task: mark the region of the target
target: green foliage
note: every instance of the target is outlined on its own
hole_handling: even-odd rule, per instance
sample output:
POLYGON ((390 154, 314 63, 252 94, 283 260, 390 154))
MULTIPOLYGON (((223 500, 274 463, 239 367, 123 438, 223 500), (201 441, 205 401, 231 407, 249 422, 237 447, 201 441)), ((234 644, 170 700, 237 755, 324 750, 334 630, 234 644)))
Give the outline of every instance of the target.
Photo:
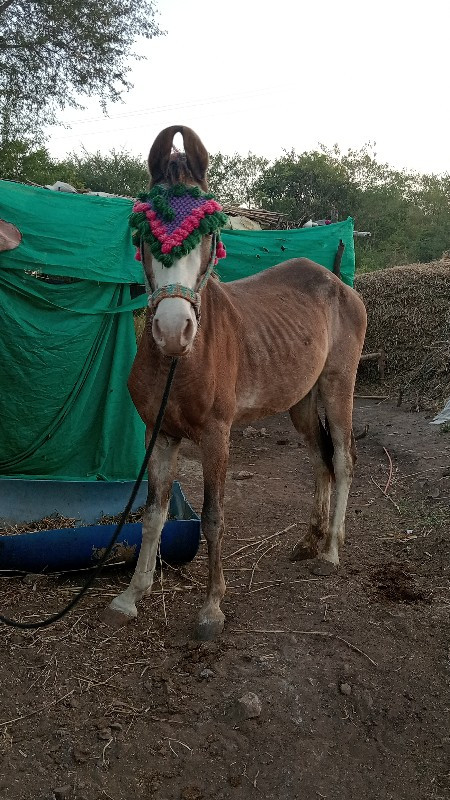
POLYGON ((291 225, 299 226, 307 219, 342 219, 353 215, 356 230, 370 231, 371 238, 356 239, 355 246, 357 268, 363 270, 437 259, 450 247, 450 175, 420 175, 397 170, 377 161, 374 145, 370 143, 358 150, 352 150, 342 153, 337 146, 330 149, 320 146, 320 150, 298 155, 294 151, 286 152, 263 172, 254 187, 254 193, 262 207, 287 214, 291 225))
POLYGON ((308 219, 333 219, 344 218, 354 206, 355 189, 344 167, 337 161, 329 158, 326 154, 318 152, 303 153, 299 155, 293 150, 285 151, 283 156, 274 162, 261 176, 255 186, 255 194, 262 207, 286 214, 294 225, 300 225, 308 219))
POLYGON ((113 194, 135 197, 148 186, 149 179, 147 167, 143 159, 133 156, 125 151, 112 150, 109 154, 103 155, 98 152, 92 154, 85 150, 80 154, 72 154, 62 161, 52 159, 47 149, 41 146, 34 147, 27 141, 16 140, 0 144, 0 178, 22 182, 29 182, 41 185, 52 184, 58 180, 67 182, 80 190, 102 191, 113 194))
POLYGON ((254 186, 269 164, 268 159, 249 153, 244 157, 236 153, 230 156, 219 153, 211 155, 208 170, 208 183, 211 190, 222 203, 228 205, 245 205, 250 206, 255 203, 254 186))
POLYGON ((2 122, 2 139, 20 138, 20 132, 25 130, 40 131, 44 125, 57 121, 57 110, 68 106, 77 107, 77 98, 81 96, 98 96, 103 104, 116 100, 129 88, 128 75, 130 68, 128 61, 132 54, 132 45, 137 35, 150 39, 161 34, 155 19, 156 9, 153 0, 108 0, 107 4, 92 0, 4 0, 0 5, 0 118, 2 122))
POLYGON ((119 195, 129 196, 134 198, 148 186, 149 178, 147 167, 143 159, 133 156, 124 150, 118 151, 113 149, 108 155, 103 155, 99 152, 91 153, 84 149, 79 156, 73 152, 62 165, 74 174, 77 187, 83 187, 92 191, 101 191, 119 195))
POLYGON ((75 180, 75 174, 70 165, 54 161, 45 147, 33 147, 28 141, 14 140, 0 143, 0 178, 15 181, 36 183, 42 185, 51 184, 58 180, 66 181, 73 184, 75 180))

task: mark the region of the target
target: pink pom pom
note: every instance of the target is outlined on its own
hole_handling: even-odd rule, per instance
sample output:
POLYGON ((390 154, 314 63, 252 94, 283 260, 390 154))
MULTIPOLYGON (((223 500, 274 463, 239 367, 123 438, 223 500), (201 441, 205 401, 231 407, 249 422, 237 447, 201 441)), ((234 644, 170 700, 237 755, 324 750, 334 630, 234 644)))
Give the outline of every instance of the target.
POLYGON ((221 259, 226 257, 226 250, 222 242, 220 240, 217 245, 216 252, 217 258, 221 259))
POLYGON ((135 256, 135 260, 136 260, 140 262, 142 261, 142 257, 140 249, 138 248, 136 251, 135 256))
POLYGON ((133 212, 138 213, 147 211, 150 207, 148 203, 136 202, 133 207, 133 212))
POLYGON ((207 201, 203 207, 202 207, 205 211, 205 213, 212 214, 216 212, 214 211, 220 210, 220 208, 219 204, 215 201, 211 199, 211 200, 207 201))
POLYGON ((218 257, 215 257, 214 264, 215 267, 218 263, 218 257))
POLYGON ((161 252, 165 254, 169 254, 171 250, 173 245, 172 240, 168 239, 167 238, 161 248, 161 252))
POLYGON ((151 228, 154 235, 159 238, 165 235, 166 235, 166 231, 164 227, 160 224, 156 223, 152 224, 151 228))

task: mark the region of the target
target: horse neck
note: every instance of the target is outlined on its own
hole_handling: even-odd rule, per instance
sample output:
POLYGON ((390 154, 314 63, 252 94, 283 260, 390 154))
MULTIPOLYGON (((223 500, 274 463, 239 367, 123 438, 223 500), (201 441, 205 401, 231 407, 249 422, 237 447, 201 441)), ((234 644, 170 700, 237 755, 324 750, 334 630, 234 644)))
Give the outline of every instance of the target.
POLYGON ((206 339, 210 335, 214 335, 214 331, 223 331, 224 328, 228 329, 232 329, 236 332, 236 327, 239 323, 239 316, 233 304, 225 284, 221 283, 218 279, 212 278, 208 282, 202 292, 201 307, 201 321, 200 326, 206 339))

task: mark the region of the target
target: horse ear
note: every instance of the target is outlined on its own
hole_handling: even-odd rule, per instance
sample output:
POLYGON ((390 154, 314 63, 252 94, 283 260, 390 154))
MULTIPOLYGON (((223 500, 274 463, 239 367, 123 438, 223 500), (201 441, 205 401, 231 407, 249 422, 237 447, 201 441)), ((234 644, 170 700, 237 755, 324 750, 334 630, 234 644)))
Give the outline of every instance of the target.
POLYGON ((179 132, 183 132, 183 126, 171 126, 161 131, 156 138, 150 150, 148 161, 148 165, 151 178, 153 184, 157 183, 165 179, 170 158, 174 136, 179 132))
POLYGON ((189 127, 183 126, 182 132, 187 163, 187 165, 195 179, 200 183, 205 183, 209 159, 208 153, 197 134, 189 127))
POLYGON ((160 182, 166 178, 175 133, 182 133, 187 166, 195 179, 201 184, 205 184, 209 157, 206 149, 195 132, 187 126, 170 126, 159 133, 152 146, 149 154, 148 165, 151 178, 153 184, 160 182))

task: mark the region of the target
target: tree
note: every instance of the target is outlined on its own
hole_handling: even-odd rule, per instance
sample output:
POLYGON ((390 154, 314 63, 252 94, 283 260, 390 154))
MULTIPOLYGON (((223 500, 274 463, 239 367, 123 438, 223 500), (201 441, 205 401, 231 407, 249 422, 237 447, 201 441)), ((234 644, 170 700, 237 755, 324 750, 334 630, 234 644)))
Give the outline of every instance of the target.
POLYGON ((53 160, 45 146, 33 146, 29 141, 17 140, 0 142, 0 179, 4 179, 22 182, 29 182, 41 185, 52 184, 58 179, 72 184, 76 182, 75 174, 70 164, 60 163, 53 160))
POLYGON ((82 155, 72 154, 60 166, 74 175, 77 187, 83 187, 92 191, 100 191, 133 197, 147 188, 149 183, 149 175, 145 160, 134 156, 125 151, 117 151, 113 149, 109 154, 103 155, 99 152, 91 154, 87 150, 83 150, 82 155))
POLYGON ((210 155, 208 174, 209 188, 218 196, 222 203, 230 205, 242 205, 251 206, 255 201, 254 188, 257 181, 263 174, 269 163, 267 159, 256 155, 250 152, 244 157, 236 153, 231 156, 220 153, 210 155))
POLYGON ((0 116, 2 140, 24 139, 24 131, 32 130, 34 137, 47 124, 57 122, 57 110, 68 106, 79 107, 78 97, 97 95, 104 107, 107 101, 116 101, 129 86, 128 75, 130 68, 125 61, 131 55, 137 57, 131 50, 136 34, 149 39, 162 34, 155 20, 156 9, 153 0, 109 0, 105 3, 92 0, 4 0, 0 5, 0 116))
POLYGON ((298 155, 295 150, 284 151, 284 155, 267 168, 255 184, 254 192, 261 206, 270 210, 286 214, 293 225, 298 225, 310 218, 315 219, 329 218, 334 219, 346 217, 354 206, 356 191, 347 171, 338 160, 318 151, 308 152, 298 155))

